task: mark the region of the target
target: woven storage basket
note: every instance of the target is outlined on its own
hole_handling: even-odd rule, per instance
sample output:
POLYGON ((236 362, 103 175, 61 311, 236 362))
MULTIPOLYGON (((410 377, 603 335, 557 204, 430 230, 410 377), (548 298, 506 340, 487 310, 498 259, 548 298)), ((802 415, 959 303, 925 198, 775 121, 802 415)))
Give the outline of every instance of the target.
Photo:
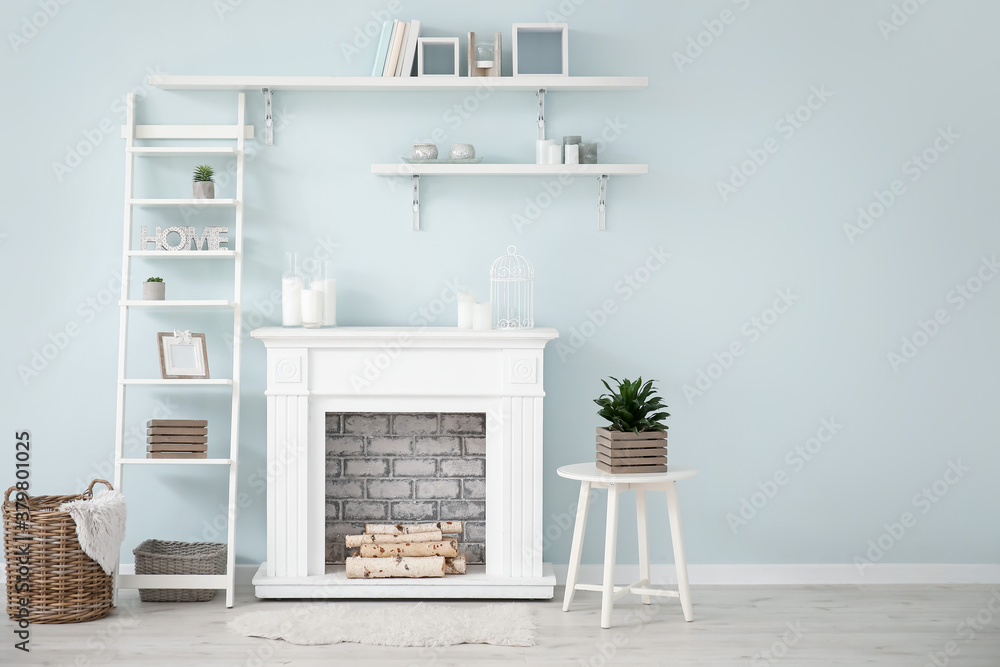
POLYGON ((74 623, 99 619, 108 615, 113 606, 113 577, 104 573, 100 565, 84 553, 78 541, 75 522, 70 514, 58 509, 63 502, 92 498, 94 484, 101 483, 112 489, 106 480, 94 480, 84 494, 57 496, 29 496, 12 487, 5 494, 2 508, 4 531, 4 551, 6 563, 7 614, 10 618, 40 624, 74 623), (27 565, 23 566, 23 547, 27 547, 27 565), (18 614, 27 607, 27 617, 18 614), (28 605, 17 604, 25 598, 28 605), (25 582, 29 590, 23 590, 25 582))
MULTIPOLYGON (((143 542, 133 550, 136 574, 176 575, 216 575, 225 574, 227 555, 227 545, 217 543, 192 543, 149 539, 143 542)), ((140 599, 145 602, 186 602, 209 601, 215 596, 215 589, 140 589, 140 599)))

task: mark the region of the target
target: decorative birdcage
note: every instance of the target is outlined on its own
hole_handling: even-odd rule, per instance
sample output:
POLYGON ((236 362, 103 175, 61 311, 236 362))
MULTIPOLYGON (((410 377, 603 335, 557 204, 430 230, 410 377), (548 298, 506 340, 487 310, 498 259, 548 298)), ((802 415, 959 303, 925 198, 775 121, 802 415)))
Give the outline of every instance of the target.
POLYGON ((492 315, 492 327, 498 329, 532 328, 534 324, 533 309, 533 289, 534 271, 530 262, 516 253, 516 246, 510 245, 507 249, 507 254, 496 259, 490 269, 492 315))

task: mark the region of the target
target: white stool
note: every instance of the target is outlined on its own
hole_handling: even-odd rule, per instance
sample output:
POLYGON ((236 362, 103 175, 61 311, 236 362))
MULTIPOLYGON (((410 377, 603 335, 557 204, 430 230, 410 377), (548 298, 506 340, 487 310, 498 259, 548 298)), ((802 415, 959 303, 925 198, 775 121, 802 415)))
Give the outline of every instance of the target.
POLYGON ((668 473, 612 474, 599 470, 594 462, 563 466, 556 471, 561 477, 581 481, 581 486, 563 606, 563 611, 569 611, 576 590, 602 592, 601 628, 611 628, 611 614, 614 601, 627 594, 641 595, 643 604, 650 604, 650 595, 679 597, 685 620, 691 622, 693 618, 679 511, 677 503, 676 482, 696 476, 696 469, 670 465, 668 473), (668 513, 678 585, 678 591, 651 589, 646 510, 646 491, 664 491, 667 497, 668 513), (591 488, 608 488, 608 501, 603 586, 577 584, 591 488), (636 491, 637 507, 640 581, 626 586, 614 586, 619 495, 630 489, 636 491))

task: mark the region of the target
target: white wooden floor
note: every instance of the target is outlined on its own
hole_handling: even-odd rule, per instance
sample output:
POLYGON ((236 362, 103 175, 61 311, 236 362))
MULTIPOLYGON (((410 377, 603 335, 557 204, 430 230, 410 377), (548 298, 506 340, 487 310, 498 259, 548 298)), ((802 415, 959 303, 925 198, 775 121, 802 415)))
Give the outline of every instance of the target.
MULTIPOLYGON (((0 622, 0 666, 28 665, 79 666, 105 665, 183 667, 287 665, 325 667, 347 661, 383 666, 452 665, 642 665, 646 666, 785 665, 789 667, 869 665, 919 667, 932 663, 928 653, 934 653, 940 667, 1000 667, 1000 616, 986 606, 995 595, 994 608, 1000 609, 1000 586, 813 586, 759 587, 693 587, 695 622, 684 623, 677 600, 667 598, 645 609, 637 597, 626 597, 615 607, 614 629, 599 630, 599 593, 578 592, 573 612, 561 612, 562 588, 553 601, 531 603, 538 627, 538 645, 527 649, 469 645, 440 648, 385 648, 350 644, 308 647, 238 636, 224 626, 231 615, 254 609, 291 607, 296 602, 258 601, 244 591, 235 609, 226 611, 221 594, 212 603, 139 603, 136 591, 122 591, 119 608, 106 619, 84 624, 31 627, 31 655, 13 650, 14 626, 6 617, 0 622), (979 614, 978 629, 964 630, 958 624, 979 614), (949 659, 943 654, 946 648, 959 652, 949 659)), ((390 604, 406 608, 414 602, 331 602, 356 606, 360 614, 366 607, 390 604)), ((459 608, 482 602, 442 602, 459 608)))

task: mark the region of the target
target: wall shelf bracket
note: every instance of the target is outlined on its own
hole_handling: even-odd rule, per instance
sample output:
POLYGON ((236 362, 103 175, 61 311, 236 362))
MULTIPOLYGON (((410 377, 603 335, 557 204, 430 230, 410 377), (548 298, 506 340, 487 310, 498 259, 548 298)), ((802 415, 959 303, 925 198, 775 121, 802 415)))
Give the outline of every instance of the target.
POLYGON ((605 231, 607 186, 609 179, 609 175, 604 175, 599 176, 598 214, 598 231, 605 231))
POLYGON ((419 185, 420 175, 412 175, 412 195, 413 231, 420 231, 420 198, 419 185))
POLYGON ((264 97, 265 137, 265 145, 269 146, 273 145, 273 121, 271 88, 262 86, 261 91, 264 97))
POLYGON ((538 116, 537 120, 538 132, 538 140, 545 140, 545 119, 544 106, 546 90, 545 88, 538 88, 536 95, 538 99, 538 116))

